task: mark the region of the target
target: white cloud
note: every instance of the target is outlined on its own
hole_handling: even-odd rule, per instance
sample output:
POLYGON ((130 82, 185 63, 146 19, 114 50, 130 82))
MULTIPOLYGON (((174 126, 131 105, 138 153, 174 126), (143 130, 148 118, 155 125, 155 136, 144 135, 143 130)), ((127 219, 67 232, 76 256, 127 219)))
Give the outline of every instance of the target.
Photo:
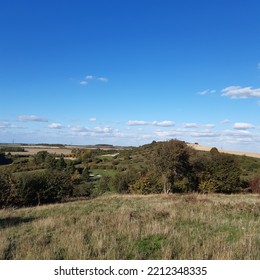
POLYGON ((155 135, 160 137, 163 138, 174 138, 179 136, 183 134, 182 133, 176 130, 166 131, 165 131, 157 130, 159 131, 155 131, 155 135))
POLYGON ((68 126, 71 131, 75 133, 79 133, 83 135, 91 135, 93 136, 97 134, 106 134, 110 133, 114 131, 112 128, 108 127, 97 127, 91 128, 78 125, 79 126, 68 126))
POLYGON ((89 83, 85 80, 81 80, 83 81, 80 81, 80 85, 87 85, 89 83))
POLYGON ((222 90, 222 96, 228 96, 232 98, 233 99, 243 99, 251 97, 260 97, 260 88, 255 88, 255 89, 251 87, 232 86, 231 86, 222 90))
POLYGON ((99 77, 96 79, 102 82, 108 82, 108 78, 104 77, 99 77))
POLYGON ((226 124, 232 122, 228 119, 223 119, 225 120, 221 121, 221 124, 226 124))
POLYGON ((257 66, 258 69, 260 69, 260 61, 257 66))
POLYGON ((92 75, 87 75, 78 83, 81 85, 85 86, 89 84, 89 82, 94 80, 102 82, 108 82, 108 78, 104 77, 96 77, 92 75))
POLYGON ((20 115, 18 118, 19 121, 24 122, 48 122, 48 119, 44 118, 34 115, 20 115))
POLYGON ((58 123, 52 123, 48 125, 49 128, 54 129, 62 129, 64 126, 62 124, 58 123))
POLYGON ((206 89, 206 90, 198 92, 197 94, 203 96, 205 95, 212 94, 216 93, 216 90, 206 89))
POLYGON ((163 127, 167 127, 174 126, 175 124, 174 122, 167 120, 160 122, 156 121, 150 122, 139 120, 130 120, 126 123, 131 126, 148 125, 158 126, 163 127))
POLYGON ((218 137, 220 134, 216 132, 204 131, 198 131, 196 132, 192 132, 191 135, 192 137, 205 138, 218 137))
POLYGON ((176 125, 174 123, 174 122, 168 120, 164 120, 166 121, 158 122, 156 121, 152 122, 152 125, 164 127, 168 127, 176 125))
POLYGON ((90 130, 86 127, 78 125, 72 125, 74 126, 69 125, 68 128, 72 130, 70 131, 77 132, 89 132, 90 130))
POLYGON ((94 117, 93 117, 88 120, 91 122, 96 122, 97 119, 94 117))
POLYGON ((110 133, 114 130, 113 129, 109 127, 95 127, 92 131, 92 132, 97 133, 106 133, 104 134, 110 133))
POLYGON ((252 124, 248 123, 242 123, 238 122, 234 124, 233 128, 236 129, 241 130, 245 130, 254 128, 256 127, 252 124))
POLYGON ((182 125, 186 128, 197 128, 198 126, 198 124, 194 123, 185 123, 182 125))
POLYGON ((138 120, 130 120, 126 123, 131 126, 145 125, 149 125, 149 122, 138 120))
POLYGON ((229 136, 233 138, 242 137, 247 137, 252 136, 252 133, 250 131, 243 129, 236 129, 235 131, 233 130, 227 130, 223 131, 223 135, 225 136, 229 136))
POLYGON ((11 127, 10 123, 4 122, 0 122, 0 129, 3 129, 11 127))
POLYGON ((210 128, 214 128, 216 126, 213 124, 208 124, 204 125, 204 127, 210 129, 210 128))

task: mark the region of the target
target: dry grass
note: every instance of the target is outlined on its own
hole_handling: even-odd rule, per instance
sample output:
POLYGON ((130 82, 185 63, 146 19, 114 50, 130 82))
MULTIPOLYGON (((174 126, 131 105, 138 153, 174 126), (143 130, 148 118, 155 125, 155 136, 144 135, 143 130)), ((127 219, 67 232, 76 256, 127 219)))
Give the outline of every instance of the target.
POLYGON ((260 259, 260 197, 256 195, 192 195, 177 195, 125 196, 121 195, 105 196, 93 200, 15 210, 0 210, 0 259, 260 259))
MULTIPOLYGON (((222 153, 226 153, 235 155, 246 156, 256 158, 260 158, 260 153, 252 152, 237 151, 231 150, 218 149, 218 151, 222 153)), ((188 145, 196 150, 201 151, 210 151, 212 147, 208 146, 206 146, 195 144, 188 144, 188 145)))
POLYGON ((66 156, 71 154, 72 150, 73 149, 65 147, 63 148, 58 147, 42 146, 20 146, 22 147, 26 150, 23 152, 11 152, 12 155, 28 156, 37 154, 39 152, 46 151, 49 153, 54 154, 58 154, 58 155, 62 154, 66 156))

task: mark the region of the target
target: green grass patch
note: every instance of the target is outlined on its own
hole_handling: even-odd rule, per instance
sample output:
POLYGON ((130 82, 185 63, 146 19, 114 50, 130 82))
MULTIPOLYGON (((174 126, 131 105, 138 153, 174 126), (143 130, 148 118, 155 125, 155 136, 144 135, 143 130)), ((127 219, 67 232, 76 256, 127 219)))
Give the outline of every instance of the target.
POLYGON ((94 175, 95 177, 99 175, 102 176, 109 176, 114 177, 115 175, 118 171, 110 169, 92 169, 91 168, 90 173, 94 175))
POLYGON ((144 237, 139 240, 137 240, 136 245, 137 246, 140 258, 141 259, 157 259, 159 256, 159 252, 162 247, 166 242, 166 237, 165 237, 162 235, 149 235, 145 237, 144 237))

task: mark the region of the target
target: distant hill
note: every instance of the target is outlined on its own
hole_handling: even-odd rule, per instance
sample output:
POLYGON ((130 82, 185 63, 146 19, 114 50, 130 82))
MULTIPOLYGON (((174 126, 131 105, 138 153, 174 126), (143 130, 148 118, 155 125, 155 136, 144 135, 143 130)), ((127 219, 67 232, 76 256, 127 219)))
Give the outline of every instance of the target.
MULTIPOLYGON (((249 152, 237 151, 230 150, 218 149, 219 152, 224 153, 232 154, 237 155, 243 155, 251 157, 260 158, 260 153, 249 152)), ((201 151, 209 151, 214 147, 210 146, 205 146, 197 144, 188 144, 188 145, 196 150, 201 151)))

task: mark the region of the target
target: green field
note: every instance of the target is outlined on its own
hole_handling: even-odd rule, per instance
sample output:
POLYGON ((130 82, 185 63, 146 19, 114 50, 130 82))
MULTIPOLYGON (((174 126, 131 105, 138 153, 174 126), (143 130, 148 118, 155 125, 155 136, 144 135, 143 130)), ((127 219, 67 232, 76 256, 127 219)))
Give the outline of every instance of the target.
POLYGON ((229 259, 260 259, 260 196, 256 194, 234 195, 211 194, 207 195, 189 194, 184 195, 171 194, 167 195, 104 195, 96 199, 41 206, 32 208, 10 209, 0 211, 0 259, 132 259, 229 259))

